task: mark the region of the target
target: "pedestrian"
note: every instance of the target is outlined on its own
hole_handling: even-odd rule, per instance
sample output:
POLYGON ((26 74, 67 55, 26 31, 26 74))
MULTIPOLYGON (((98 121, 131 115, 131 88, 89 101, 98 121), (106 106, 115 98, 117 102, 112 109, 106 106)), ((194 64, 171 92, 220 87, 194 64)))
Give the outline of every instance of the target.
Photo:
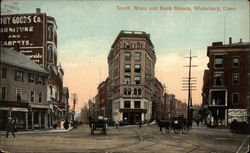
POLYGON ((139 128, 141 128, 141 125, 142 123, 140 119, 139 124, 139 128))
POLYGON ((116 121, 115 123, 115 127, 118 128, 119 124, 119 121, 116 121))
POLYGON ((15 138, 14 127, 13 121, 14 122, 11 118, 9 118, 6 126, 7 133, 6 134, 6 138, 8 138, 9 131, 10 132, 11 132, 14 138, 15 138))
POLYGON ((196 123, 198 128, 199 126, 199 122, 200 122, 198 117, 197 119, 196 117, 196 123))

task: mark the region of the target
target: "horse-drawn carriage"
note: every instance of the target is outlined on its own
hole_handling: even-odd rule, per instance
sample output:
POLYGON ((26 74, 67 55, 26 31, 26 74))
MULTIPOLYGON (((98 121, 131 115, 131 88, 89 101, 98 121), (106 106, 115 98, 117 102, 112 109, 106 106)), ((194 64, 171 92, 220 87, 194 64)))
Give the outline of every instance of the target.
POLYGON ((176 116, 171 119, 167 120, 158 120, 156 121, 159 127, 161 132, 163 132, 163 128, 164 129, 166 133, 170 133, 171 131, 172 130, 173 130, 175 134, 181 133, 180 132, 181 130, 183 134, 187 134, 189 131, 190 124, 187 121, 187 120, 182 117, 178 116, 176 116))
POLYGON ((94 120, 90 122, 91 134, 92 136, 94 133, 94 131, 101 131, 101 135, 102 134, 106 135, 107 133, 107 124, 106 120, 105 120, 100 116, 99 115, 98 120, 94 120))

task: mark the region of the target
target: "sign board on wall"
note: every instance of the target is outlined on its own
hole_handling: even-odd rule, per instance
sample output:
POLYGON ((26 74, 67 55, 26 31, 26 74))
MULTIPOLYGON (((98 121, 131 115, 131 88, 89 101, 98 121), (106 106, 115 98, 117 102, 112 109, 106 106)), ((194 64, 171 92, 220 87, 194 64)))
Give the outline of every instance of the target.
POLYGON ((0 25, 1 23, 0 31, 1 35, 0 42, 1 43, 3 47, 14 47, 16 43, 18 43, 20 48, 20 52, 21 52, 26 55, 27 55, 34 61, 38 64, 42 64, 43 55, 44 29, 44 14, 26 14, 22 15, 4 15, 0 17, 0 25))
POLYGON ((238 122, 247 122, 247 109, 228 109, 228 121, 229 125, 235 118, 238 122))

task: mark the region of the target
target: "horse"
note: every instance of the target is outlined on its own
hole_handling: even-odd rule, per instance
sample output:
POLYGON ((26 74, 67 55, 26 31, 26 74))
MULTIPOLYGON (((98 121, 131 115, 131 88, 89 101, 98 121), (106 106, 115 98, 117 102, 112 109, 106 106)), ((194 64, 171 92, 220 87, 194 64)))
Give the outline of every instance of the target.
POLYGON ((161 132, 163 133, 162 128, 165 128, 166 133, 170 133, 171 123, 169 121, 159 120, 158 119, 156 120, 158 127, 159 125, 160 131, 161 132))

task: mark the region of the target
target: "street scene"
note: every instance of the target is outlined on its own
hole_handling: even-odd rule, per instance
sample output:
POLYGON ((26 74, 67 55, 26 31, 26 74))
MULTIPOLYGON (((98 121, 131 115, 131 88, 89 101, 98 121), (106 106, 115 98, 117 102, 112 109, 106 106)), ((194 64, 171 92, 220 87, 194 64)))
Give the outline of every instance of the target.
POLYGON ((177 1, 166 0, 154 2, 148 1, 79 1, 56 0, 51 1, 1 0, 0 33, 0 56, 1 60, 0 71, 0 152, 19 152, 148 152, 163 153, 168 152, 225 153, 229 152, 244 153, 249 152, 250 116, 250 51, 249 10, 250 4, 248 0, 192 1, 177 1))
MULTIPOLYGON (((8 139, 1 135, 3 149, 13 153, 24 152, 46 152, 98 152, 102 153, 107 152, 118 152, 131 153, 142 152, 150 153, 154 152, 158 153, 177 153, 182 152, 191 153, 236 153, 242 143, 242 140, 246 138, 246 135, 233 134, 228 131, 228 129, 216 129, 208 130, 207 127, 195 127, 187 134, 176 134, 172 131, 170 134, 160 133, 158 127, 154 125, 148 126, 143 126, 140 128, 136 126, 116 128, 109 128, 106 136, 101 135, 99 131, 92 135, 90 133, 90 128, 86 125, 77 128, 66 133, 44 133, 22 134, 18 134, 16 139, 12 138, 12 137, 8 139)), ((247 145, 243 145, 239 152, 246 152, 247 145)))

